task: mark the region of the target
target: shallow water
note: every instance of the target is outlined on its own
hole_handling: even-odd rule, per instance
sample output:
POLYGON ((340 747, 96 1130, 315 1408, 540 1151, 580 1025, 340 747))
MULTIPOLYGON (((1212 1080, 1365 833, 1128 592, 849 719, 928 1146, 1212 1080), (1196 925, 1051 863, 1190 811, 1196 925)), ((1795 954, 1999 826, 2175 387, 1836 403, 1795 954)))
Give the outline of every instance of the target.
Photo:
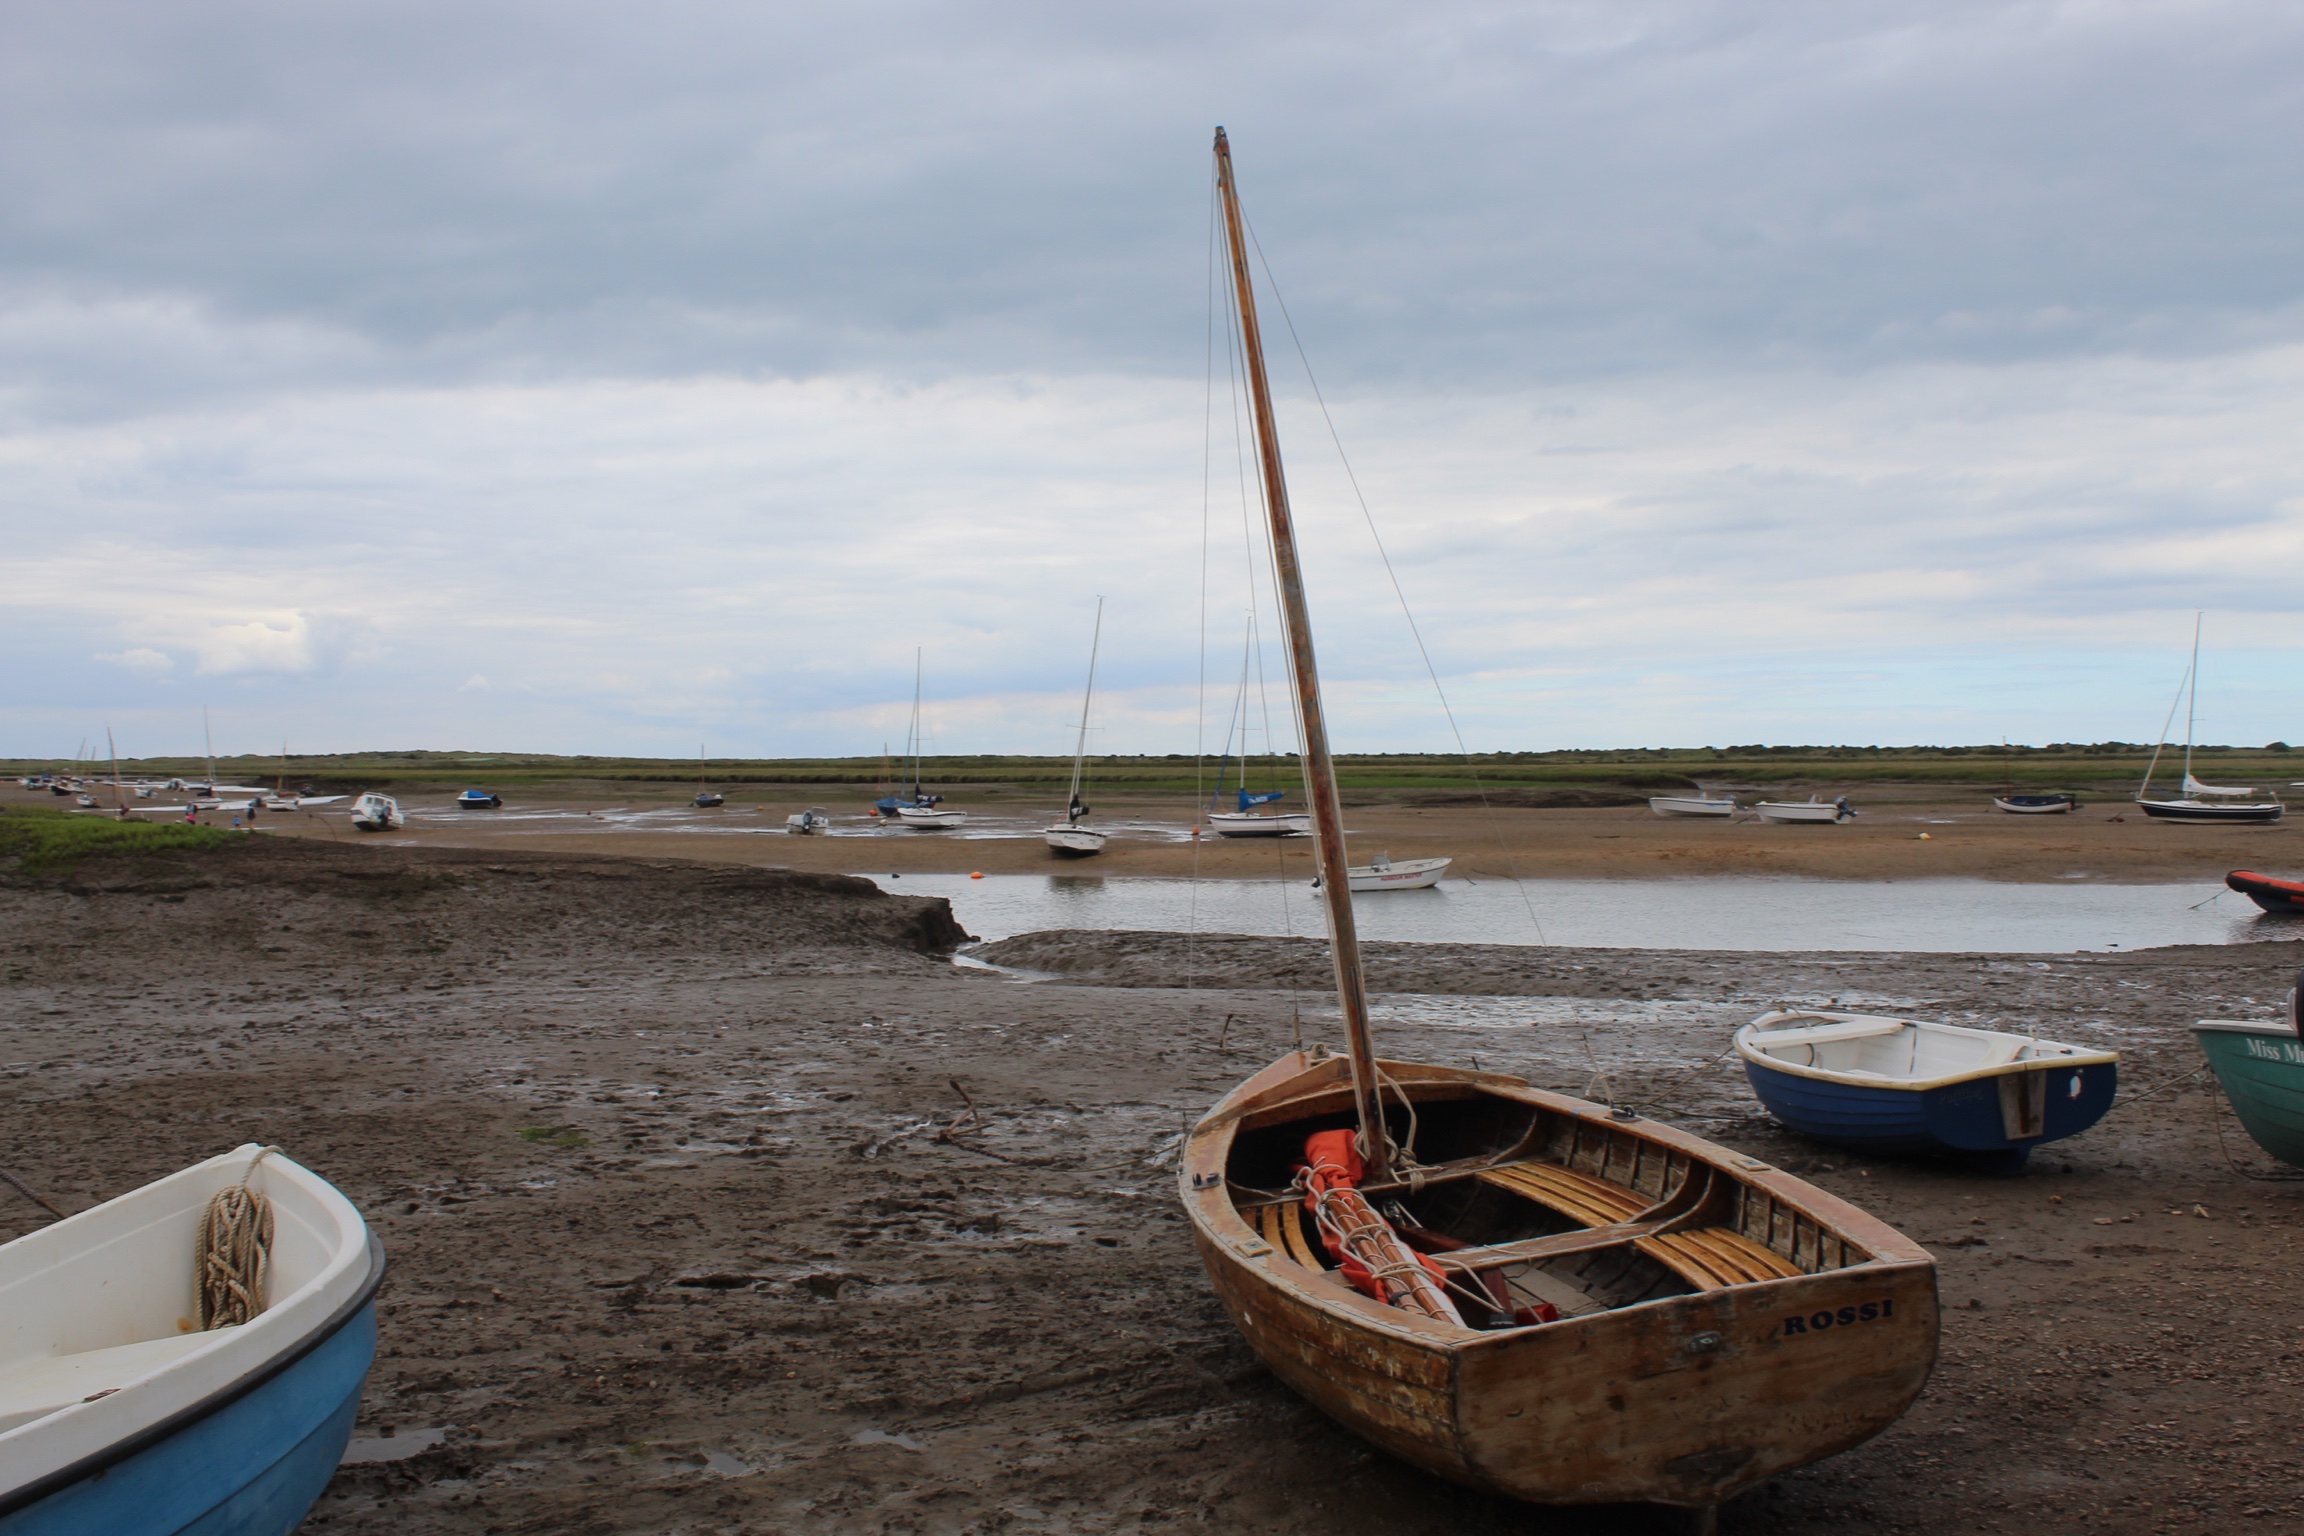
MULTIPOLYGON (((1839 882, 1780 877, 1725 876, 1639 881, 1577 880, 1450 880, 1428 890, 1369 893, 1354 898, 1363 939, 1656 949, 2053 953, 2304 938, 2304 920, 2265 917, 2242 897, 2207 885, 2048 885, 1953 879, 1889 882, 1839 882)), ((1134 930, 1314 936, 1325 932, 1316 896, 1306 883, 1271 881, 1200 881, 1135 877, 913 874, 872 876, 889 892, 949 897, 963 927, 987 940, 1047 929, 1134 930)))

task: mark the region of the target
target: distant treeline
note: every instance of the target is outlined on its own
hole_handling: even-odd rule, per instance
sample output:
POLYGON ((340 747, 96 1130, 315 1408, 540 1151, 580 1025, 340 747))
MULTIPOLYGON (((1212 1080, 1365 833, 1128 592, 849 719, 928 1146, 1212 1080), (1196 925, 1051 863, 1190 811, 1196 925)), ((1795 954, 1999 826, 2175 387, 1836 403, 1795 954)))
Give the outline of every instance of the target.
MULTIPOLYGON (((1650 791, 1696 785, 1969 784, 2110 791, 2134 786, 2154 749, 2148 744, 2112 741, 2031 746, 1834 746, 1802 745, 1476 753, 1349 753, 1337 757, 1340 783, 1357 800, 1459 796, 1484 789, 1526 790, 1541 804, 1549 791, 1650 791)), ((284 772, 289 787, 507 787, 597 783, 660 784, 708 780, 712 785, 877 786, 895 770, 881 757, 706 760, 410 750, 292 757, 284 772)), ((942 755, 922 760, 928 785, 1032 789, 1068 782, 1070 758, 1012 755, 942 755)), ((1213 785, 1217 762, 1188 754, 1091 757, 1089 779, 1104 793, 1170 793, 1213 785)), ((2194 749, 2195 773, 2280 785, 2304 778, 2304 754, 2276 741, 2264 747, 2211 746, 2194 749)), ((244 756, 218 759, 218 773, 232 783, 270 783, 284 776, 278 757, 244 756)), ((188 777, 205 771, 199 759, 123 759, 122 773, 135 777, 188 777)), ((1252 786, 1285 787, 1294 777, 1294 764, 1257 761, 1248 768, 1252 786)), ((70 768, 68 762, 17 760, 0 765, 8 776, 70 768)), ((2168 748, 2159 772, 2179 772, 2181 748, 2168 748)), ((82 769, 108 773, 108 763, 82 769)), ((1239 782, 1236 762, 1227 782, 1239 782)))

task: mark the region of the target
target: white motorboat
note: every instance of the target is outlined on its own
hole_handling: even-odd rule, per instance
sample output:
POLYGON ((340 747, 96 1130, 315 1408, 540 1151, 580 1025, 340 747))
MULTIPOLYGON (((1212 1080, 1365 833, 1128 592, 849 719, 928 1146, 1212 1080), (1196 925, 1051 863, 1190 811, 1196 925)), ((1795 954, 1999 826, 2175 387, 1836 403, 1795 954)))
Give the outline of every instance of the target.
POLYGON ((831 823, 828 813, 821 806, 810 806, 803 811, 789 815, 784 819, 787 833, 811 835, 827 831, 831 823))
POLYGON ((1695 796, 1662 795, 1649 797, 1648 804, 1653 813, 1660 816, 1731 818, 1741 809, 1732 798, 1717 798, 1702 794, 1695 796))
POLYGON ((1082 800, 1086 736, 1100 641, 1102 600, 1099 596, 1092 638, 1091 654, 1077 738, 1067 806, 1062 819, 1044 829, 1044 840, 1053 853, 1067 857, 1083 857, 1101 853, 1107 838, 1106 832, 1081 824, 1091 808, 1082 800))
POLYGON ((1378 854, 1369 865, 1347 867, 1347 889, 1354 893, 1393 890, 1423 889, 1436 885, 1452 862, 1450 857, 1414 860, 1393 861, 1387 854, 1378 854))
POLYGON ((1815 823, 1826 824, 1853 820, 1857 814, 1844 795, 1829 803, 1812 796, 1804 802, 1757 801, 1752 808, 1762 820, 1781 823, 1815 823))
POLYGON ((895 814, 901 824, 925 830, 955 829, 965 824, 968 815, 963 811, 946 809, 933 805, 899 805, 895 814))
POLYGON ((350 808, 352 826, 363 831, 380 831, 397 830, 405 827, 405 817, 396 800, 379 792, 363 792, 354 800, 350 808))
POLYGON ((0 1530, 137 1536, 202 1531, 288 1536, 333 1475, 350 1435, 378 1335, 374 1299, 385 1261, 358 1211, 330 1184, 275 1151, 247 1144, 0 1246, 0 1530), (220 1194, 240 1207, 223 1231, 257 1233, 256 1251, 203 1241, 204 1217, 220 1194))
POLYGON ((1308 813, 1300 812, 1271 813, 1242 811, 1238 812, 1211 812, 1207 818, 1208 826, 1220 836, 1234 838, 1311 834, 1312 818, 1308 813))

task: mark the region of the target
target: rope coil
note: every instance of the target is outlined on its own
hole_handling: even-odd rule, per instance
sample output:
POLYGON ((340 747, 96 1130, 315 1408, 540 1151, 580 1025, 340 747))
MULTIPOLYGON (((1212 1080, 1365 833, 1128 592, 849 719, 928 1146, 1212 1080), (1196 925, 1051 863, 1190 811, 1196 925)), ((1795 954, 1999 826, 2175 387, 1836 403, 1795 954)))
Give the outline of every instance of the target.
POLYGON ((270 1255, 274 1236, 274 1212, 268 1196, 249 1187, 249 1180, 264 1157, 278 1148, 268 1146, 259 1150, 238 1183, 213 1195, 202 1214, 198 1237, 196 1266, 197 1322, 200 1331, 248 1323, 265 1310, 270 1255))

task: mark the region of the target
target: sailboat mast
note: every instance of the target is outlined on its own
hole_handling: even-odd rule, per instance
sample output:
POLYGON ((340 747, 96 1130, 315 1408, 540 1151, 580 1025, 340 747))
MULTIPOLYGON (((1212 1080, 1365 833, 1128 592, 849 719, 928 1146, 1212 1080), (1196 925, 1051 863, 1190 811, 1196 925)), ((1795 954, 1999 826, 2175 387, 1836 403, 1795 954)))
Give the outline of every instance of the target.
POLYGON ((112 764, 112 781, 115 794, 115 810, 125 810, 116 745, 111 728, 107 725, 107 745, 112 764))
POLYGON ((2187 735, 2185 757, 2183 794, 2189 798, 2193 793, 2193 745, 2197 690, 2198 662, 2201 632, 2202 614, 2196 611, 2195 638, 2189 674, 2190 682, 2187 703, 2187 735))
POLYGON ((912 796, 916 803, 920 796, 921 727, 920 723, 923 668, 923 648, 916 647, 916 673, 915 698, 911 723, 911 732, 913 740, 912 767, 912 796))
POLYGON ((1226 227, 1284 627, 1295 678, 1322 893, 1326 905, 1341 1016, 1346 1029, 1360 1130, 1359 1149, 1371 1181, 1389 1177, 1389 1152, 1378 1095, 1366 990, 1350 896, 1339 796, 1326 730, 1307 604, 1286 489, 1228 138, 1220 126, 1214 140, 1220 198, 1226 227))
POLYGON ((1100 641, 1101 610, 1103 599, 1099 596, 1092 636, 1091 656, 1076 746, 1075 761, 1068 798, 1066 813, 1068 821, 1077 814, 1072 808, 1078 804, 1085 750, 1085 741, 1100 641))
POLYGON ((204 745, 205 746, 209 794, 213 795, 216 791, 217 779, 208 706, 203 705, 204 745))

